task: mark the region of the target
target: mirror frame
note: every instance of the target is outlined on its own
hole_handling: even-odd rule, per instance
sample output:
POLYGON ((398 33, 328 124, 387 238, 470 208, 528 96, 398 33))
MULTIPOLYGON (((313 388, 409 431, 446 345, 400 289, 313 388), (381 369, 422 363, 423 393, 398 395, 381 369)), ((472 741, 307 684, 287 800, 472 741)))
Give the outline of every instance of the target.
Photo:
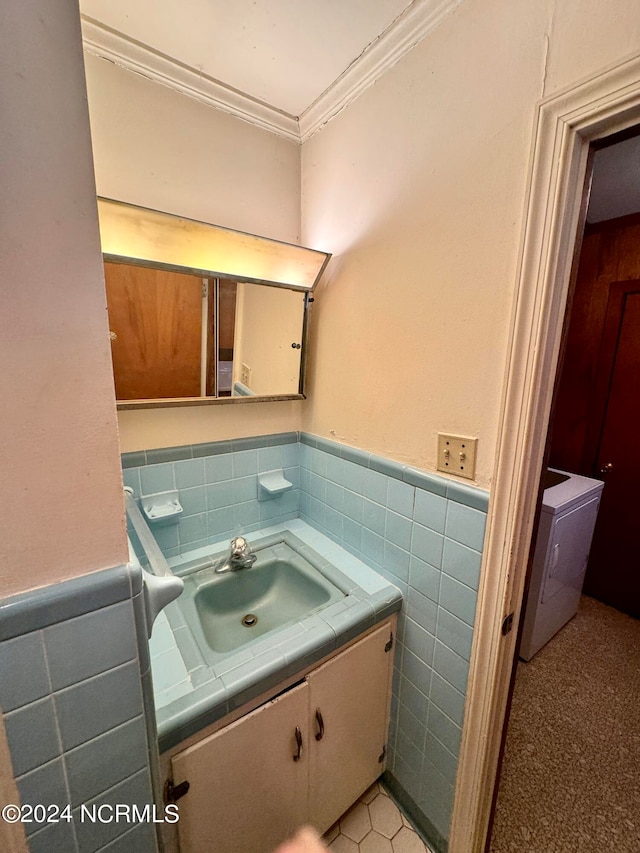
POLYGON ((117 410, 136 410, 150 408, 165 408, 208 405, 246 404, 250 403, 305 399, 304 388, 309 303, 313 301, 312 293, 331 258, 331 254, 246 233, 103 197, 98 197, 98 208, 103 261, 185 273, 212 278, 223 278, 295 291, 304 294, 299 382, 297 394, 269 395, 238 397, 191 397, 130 400, 116 400, 117 410), (161 227, 164 217, 168 226, 192 227, 200 231, 209 231, 213 239, 234 241, 244 251, 253 252, 259 264, 262 255, 273 254, 302 262, 310 257, 315 261, 311 280, 296 282, 291 280, 290 270, 284 271, 281 276, 273 275, 274 265, 269 268, 270 278, 243 273, 242 263, 217 269, 178 263, 122 252, 122 240, 115 240, 106 232, 109 227, 107 210, 113 205, 118 205, 117 210, 136 217, 141 221, 147 216, 146 228, 152 228, 155 220, 161 227), (108 251, 117 245, 120 251, 108 251))

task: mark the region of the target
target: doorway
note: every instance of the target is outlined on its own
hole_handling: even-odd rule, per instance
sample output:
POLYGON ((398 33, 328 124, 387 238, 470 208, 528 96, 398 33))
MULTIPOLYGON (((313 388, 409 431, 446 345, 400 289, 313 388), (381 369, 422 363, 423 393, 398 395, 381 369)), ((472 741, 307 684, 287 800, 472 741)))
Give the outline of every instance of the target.
POLYGON ((539 103, 530 162, 530 179, 512 325, 512 337, 506 377, 490 507, 467 698, 467 704, 449 846, 450 853, 480 853, 485 847, 515 657, 516 637, 509 624, 518 621, 522 603, 527 561, 531 541, 560 346, 571 271, 583 212, 581 205, 590 143, 640 124, 640 56, 636 56, 539 103))
POLYGON ((640 619, 640 583, 637 570, 639 560, 635 530, 640 507, 637 485, 640 473, 640 447, 636 438, 640 432, 640 137, 635 136, 595 153, 593 180, 600 196, 617 191, 602 184, 598 173, 601 152, 627 175, 626 192, 601 208, 615 213, 635 208, 631 213, 600 220, 592 211, 599 211, 600 197, 589 208, 568 329, 566 351, 559 377, 554 423, 550 433, 550 465, 604 481, 605 485, 584 585, 584 593, 640 619))
POLYGON ((528 663, 518 663, 491 843, 487 849, 494 853, 512 849, 599 850, 615 840, 616 850, 636 850, 640 837, 634 814, 639 775, 637 713, 629 699, 638 688, 637 664, 640 653, 638 561, 635 527, 640 501, 632 487, 640 466, 640 450, 628 440, 640 432, 640 180, 640 136, 606 139, 593 158, 593 187, 571 301, 567 309, 565 353, 557 375, 554 412, 547 442, 551 467, 606 482, 590 558, 583 597, 577 615, 528 663), (624 177, 624 191, 604 179, 612 163, 624 177))

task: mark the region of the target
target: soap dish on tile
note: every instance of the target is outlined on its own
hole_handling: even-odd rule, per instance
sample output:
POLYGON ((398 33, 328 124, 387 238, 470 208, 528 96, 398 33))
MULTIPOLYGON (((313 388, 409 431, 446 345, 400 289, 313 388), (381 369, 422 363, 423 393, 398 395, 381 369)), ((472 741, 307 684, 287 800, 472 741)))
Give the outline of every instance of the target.
POLYGON ((292 488, 293 484, 285 478, 282 468, 258 474, 259 493, 258 500, 264 500, 276 497, 292 488))
POLYGON ((141 497, 141 503, 143 512, 148 522, 154 526, 166 526, 177 523, 183 512, 183 509, 178 498, 178 492, 176 490, 158 493, 141 497))

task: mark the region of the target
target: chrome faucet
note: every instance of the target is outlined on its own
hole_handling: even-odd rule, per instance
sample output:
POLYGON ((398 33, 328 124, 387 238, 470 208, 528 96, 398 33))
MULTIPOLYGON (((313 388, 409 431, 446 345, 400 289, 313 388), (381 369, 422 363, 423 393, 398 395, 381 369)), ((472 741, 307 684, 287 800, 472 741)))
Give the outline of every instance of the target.
POLYGON ((215 568, 214 572, 220 574, 243 569, 251 568, 258 557, 251 551, 250 545, 244 537, 239 536, 231 540, 231 551, 229 556, 215 568))

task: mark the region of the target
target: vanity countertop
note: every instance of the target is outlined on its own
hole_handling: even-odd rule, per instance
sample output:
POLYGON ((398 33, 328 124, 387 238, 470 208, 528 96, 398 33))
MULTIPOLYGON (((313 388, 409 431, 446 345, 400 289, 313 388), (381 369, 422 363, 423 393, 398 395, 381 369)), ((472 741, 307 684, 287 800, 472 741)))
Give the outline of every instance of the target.
MULTIPOLYGON (((367 565, 299 518, 252 533, 249 538, 253 544, 280 534, 296 541, 302 553, 306 550, 320 560, 334 576, 339 576, 340 584, 347 594, 342 599, 247 644, 211 663, 206 661, 187 622, 179 599, 168 605, 155 623, 150 643, 151 665, 160 753, 167 750, 255 698, 293 677, 400 609, 403 600, 400 590, 367 565)), ((186 564, 228 545, 225 540, 168 561, 172 571, 179 575, 186 564)))

